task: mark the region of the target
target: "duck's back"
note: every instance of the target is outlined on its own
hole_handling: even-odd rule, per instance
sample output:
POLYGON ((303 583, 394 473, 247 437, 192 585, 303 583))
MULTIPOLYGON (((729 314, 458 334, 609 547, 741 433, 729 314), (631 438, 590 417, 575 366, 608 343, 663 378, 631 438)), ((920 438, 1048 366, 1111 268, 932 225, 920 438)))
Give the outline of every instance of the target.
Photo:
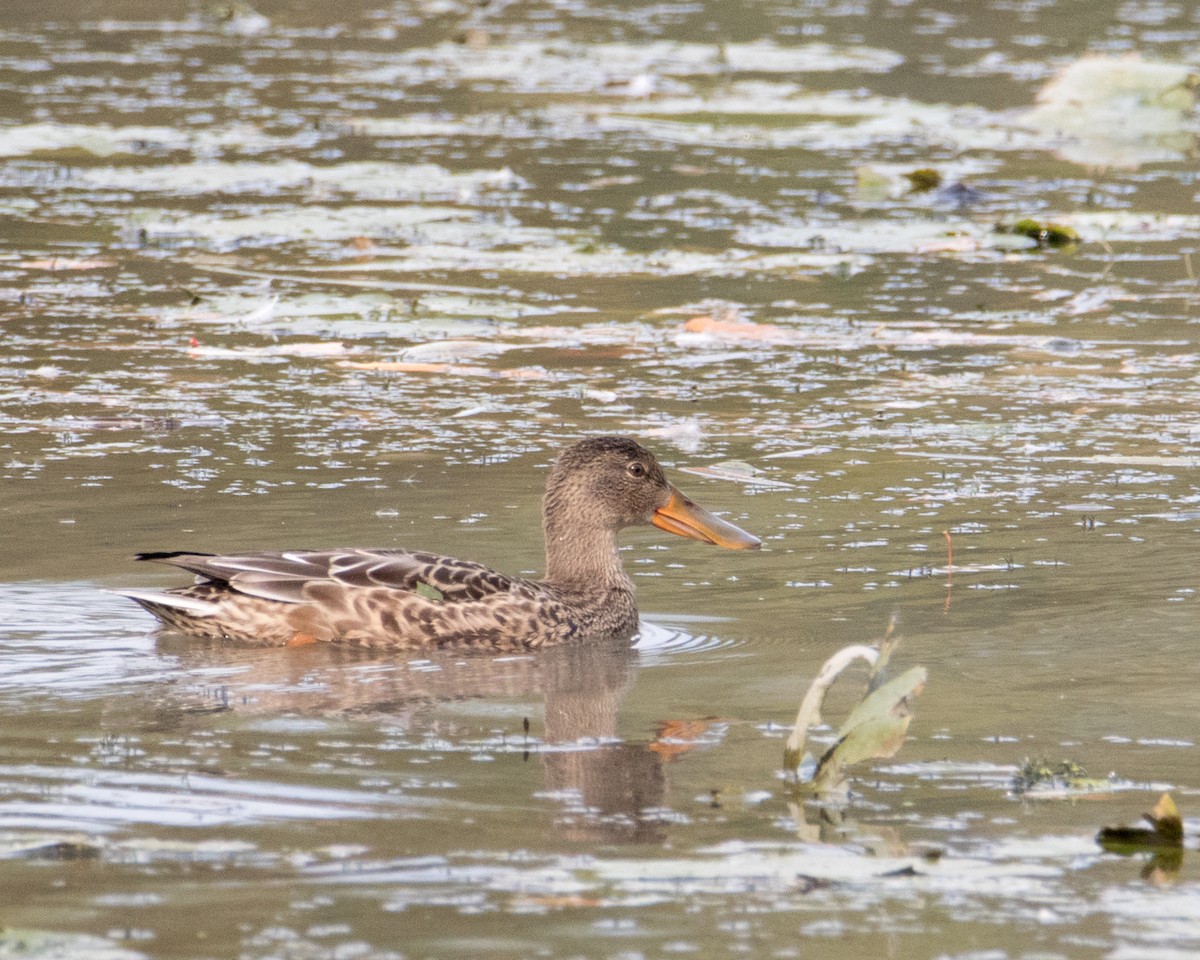
POLYGON ((171 627, 192 634, 268 647, 330 641, 385 650, 439 646, 523 649, 595 636, 631 636, 636 630, 637 616, 630 584, 579 589, 506 576, 481 564, 418 551, 338 549, 222 556, 181 552, 140 554, 139 558, 176 565, 197 574, 199 583, 167 592, 129 591, 125 593, 171 627))

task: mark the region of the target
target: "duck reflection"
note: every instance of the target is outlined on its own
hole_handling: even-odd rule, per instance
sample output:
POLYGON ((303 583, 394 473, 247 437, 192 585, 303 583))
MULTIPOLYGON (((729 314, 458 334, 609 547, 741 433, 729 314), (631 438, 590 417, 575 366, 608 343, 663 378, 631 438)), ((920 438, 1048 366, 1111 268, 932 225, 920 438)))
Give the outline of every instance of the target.
POLYGON ((619 707, 636 678, 638 654, 627 642, 562 645, 519 656, 492 657, 431 652, 416 660, 402 661, 329 644, 281 651, 238 648, 165 634, 159 637, 159 652, 173 657, 183 669, 169 699, 170 723, 183 721, 181 714, 231 712, 372 719, 415 733, 426 729, 446 736, 436 709, 455 702, 527 700, 534 716, 540 699, 544 720, 540 739, 527 739, 526 759, 538 758, 543 770, 543 788, 561 799, 563 807, 555 825, 568 839, 595 842, 662 842, 664 825, 647 813, 661 807, 665 790, 661 756, 644 743, 621 741, 617 734, 619 707))
POLYGON ((571 839, 641 842, 660 842, 663 838, 662 824, 645 815, 662 804, 666 786, 660 756, 645 744, 615 740, 619 707, 635 676, 637 653, 630 649, 604 651, 593 645, 580 644, 551 649, 542 663, 546 742, 551 745, 569 745, 597 739, 607 740, 589 749, 552 750, 542 754, 546 783, 551 790, 575 792, 581 807, 559 823, 571 839))

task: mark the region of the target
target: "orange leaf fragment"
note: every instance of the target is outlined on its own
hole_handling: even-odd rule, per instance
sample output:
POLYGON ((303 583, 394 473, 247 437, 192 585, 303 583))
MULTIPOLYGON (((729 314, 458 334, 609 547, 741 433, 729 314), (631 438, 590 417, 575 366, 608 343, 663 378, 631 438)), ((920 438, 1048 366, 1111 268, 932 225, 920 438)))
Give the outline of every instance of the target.
POLYGON ((950 236, 931 240, 918 245, 917 252, 922 254, 943 253, 973 252, 979 249, 980 245, 975 238, 964 235, 950 236))
POLYGON ((603 906, 604 902, 600 899, 578 895, 527 895, 516 898, 515 903, 522 906, 534 906, 554 909, 577 908, 591 908, 603 906))
POLYGON ((711 719, 667 720, 660 723, 657 728, 656 739, 649 744, 648 749, 668 760, 694 749, 703 735, 710 729, 711 719))
POLYGON ((705 334, 719 338, 764 341, 779 341, 791 338, 790 332, 777 326, 746 321, 724 320, 702 315, 690 318, 681 326, 685 332, 692 333, 705 334))

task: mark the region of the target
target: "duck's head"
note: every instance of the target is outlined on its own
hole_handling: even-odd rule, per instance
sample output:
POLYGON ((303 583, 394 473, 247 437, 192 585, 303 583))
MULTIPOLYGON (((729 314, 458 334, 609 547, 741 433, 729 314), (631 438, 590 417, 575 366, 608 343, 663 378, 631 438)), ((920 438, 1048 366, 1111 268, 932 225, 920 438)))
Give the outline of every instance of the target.
POLYGON ((652 454, 633 440, 621 437, 604 436, 584 439, 565 450, 555 464, 547 484, 544 511, 547 544, 585 537, 594 531, 614 532, 629 526, 650 524, 675 534, 732 549, 758 549, 762 541, 736 526, 719 518, 690 500, 669 482, 652 454))

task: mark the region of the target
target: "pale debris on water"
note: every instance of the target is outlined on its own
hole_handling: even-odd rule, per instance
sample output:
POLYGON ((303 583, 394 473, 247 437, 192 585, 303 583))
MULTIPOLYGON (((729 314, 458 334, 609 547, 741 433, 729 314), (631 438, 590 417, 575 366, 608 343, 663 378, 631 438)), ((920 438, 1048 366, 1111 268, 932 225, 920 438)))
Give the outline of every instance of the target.
POLYGON ((752 487, 780 489, 794 489, 794 485, 783 481, 772 479, 766 476, 763 470, 743 461, 724 461, 716 464, 704 466, 678 468, 684 472, 703 477, 740 483, 752 487))
POLYGON ((687 90, 680 80, 691 77, 735 75, 741 73, 792 75, 803 72, 854 71, 884 73, 903 63, 903 56, 893 51, 859 46, 839 46, 818 42, 790 46, 762 40, 745 43, 693 43, 669 41, 580 43, 561 40, 532 39, 488 44, 463 57, 463 45, 450 41, 400 52, 383 65, 337 73, 336 82, 351 84, 406 85, 450 80, 466 84, 482 81, 520 91, 548 93, 563 92, 614 94, 633 99, 646 98, 661 88, 664 78, 681 78, 671 83, 672 90, 687 90))
POLYGON ((189 355, 196 358, 251 360, 284 357, 312 357, 316 358, 342 356, 351 351, 342 341, 277 344, 258 347, 228 347, 210 346, 197 343, 189 344, 186 349, 189 355))
POLYGON ((488 377, 521 380, 540 380, 549 378, 545 371, 534 368, 523 368, 495 369, 474 365, 400 361, 354 361, 344 360, 337 363, 337 367, 367 371, 405 373, 442 374, 453 377, 461 376, 488 377))
POLYGON ((1155 160, 1182 159, 1193 146, 1197 129, 1194 116, 1197 76, 1187 65, 1144 60, 1136 53, 1122 56, 1088 55, 1065 67, 1037 93, 1037 105, 1022 117, 1023 124, 1058 138, 1057 150, 1063 157, 1088 167, 1135 167, 1155 160))

